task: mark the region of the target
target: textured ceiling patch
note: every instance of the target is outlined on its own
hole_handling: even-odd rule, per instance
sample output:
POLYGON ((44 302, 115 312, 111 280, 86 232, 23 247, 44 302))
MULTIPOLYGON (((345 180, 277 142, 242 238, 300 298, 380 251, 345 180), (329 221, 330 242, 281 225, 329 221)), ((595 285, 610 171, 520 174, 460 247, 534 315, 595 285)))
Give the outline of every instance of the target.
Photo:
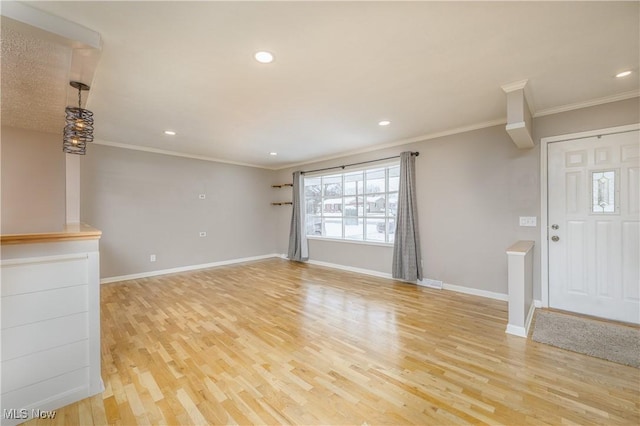
POLYGON ((69 72, 72 53, 72 48, 41 38, 26 30, 24 25, 8 19, 3 18, 1 32, 2 71, 1 76, 1 101, 2 125, 52 133, 61 133, 64 126, 64 109, 66 105, 69 72))

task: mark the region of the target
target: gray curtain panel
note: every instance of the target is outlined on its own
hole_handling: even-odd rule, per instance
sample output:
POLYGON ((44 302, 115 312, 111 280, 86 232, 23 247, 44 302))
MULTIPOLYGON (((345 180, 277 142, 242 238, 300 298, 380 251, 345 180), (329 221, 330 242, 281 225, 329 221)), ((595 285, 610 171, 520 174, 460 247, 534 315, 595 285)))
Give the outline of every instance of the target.
POLYGON ((288 258, 294 261, 308 261, 308 244, 306 236, 305 221, 304 188, 303 176, 301 171, 293 172, 293 205, 289 239, 288 258))
POLYGON ((422 270, 418 221, 416 192, 415 167, 415 158, 411 152, 403 152, 400 156, 400 178, 393 257, 392 274, 393 278, 409 281, 414 281, 423 279, 422 270))

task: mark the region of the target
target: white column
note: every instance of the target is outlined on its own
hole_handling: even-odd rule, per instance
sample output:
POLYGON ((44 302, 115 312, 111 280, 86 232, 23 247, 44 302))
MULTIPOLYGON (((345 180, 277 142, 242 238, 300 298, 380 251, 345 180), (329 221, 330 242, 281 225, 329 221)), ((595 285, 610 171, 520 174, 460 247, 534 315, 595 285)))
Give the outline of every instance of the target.
POLYGON ((80 155, 74 154, 65 154, 66 158, 65 162, 66 174, 66 223, 80 223, 80 155))
POLYGON ((531 148, 535 145, 532 136, 532 114, 525 92, 527 80, 521 81, 502 86, 503 91, 507 94, 507 121, 506 130, 518 148, 531 148))
POLYGON ((533 253, 534 241, 519 241, 507 249, 508 269, 508 324, 505 332, 522 337, 527 337, 534 311, 533 292, 533 253))

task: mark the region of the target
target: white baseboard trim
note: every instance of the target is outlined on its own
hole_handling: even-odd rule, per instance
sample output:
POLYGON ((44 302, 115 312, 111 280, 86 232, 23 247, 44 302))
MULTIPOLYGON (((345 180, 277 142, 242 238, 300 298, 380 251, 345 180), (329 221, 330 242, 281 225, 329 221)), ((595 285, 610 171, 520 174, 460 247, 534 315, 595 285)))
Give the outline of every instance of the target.
POLYGON ((262 255, 243 258, 232 259, 223 261, 172 268, 145 272, 141 273, 103 278, 100 281, 101 284, 105 284, 115 282, 128 280, 145 278, 150 277, 175 273, 191 271, 200 269, 204 269, 240 263, 259 260, 276 257, 280 257, 280 255, 274 253, 272 254, 262 255))
POLYGON ((479 296, 496 300, 504 301, 508 301, 508 294, 493 292, 472 288, 455 285, 446 283, 443 283, 443 290, 449 290, 461 293, 479 296))
POLYGON ((426 278, 421 279, 423 280, 417 280, 416 284, 424 287, 442 290, 444 285, 442 281, 426 278))
POLYGON ((526 318, 524 327, 508 324, 506 329, 506 333, 514 335, 521 337, 527 338, 529 334, 530 328, 536 307, 539 307, 536 305, 541 305, 541 301, 537 300, 533 300, 531 304, 526 318))
POLYGON ((511 325, 513 324, 508 324, 506 329, 506 333, 525 338, 527 337, 527 332, 525 328, 523 327, 517 326, 511 325))
MULTIPOLYGON (((209 268, 265 259, 274 257, 278 258, 287 259, 286 254, 275 253, 270 254, 208 263, 151 271, 141 273, 118 276, 104 278, 100 280, 100 284, 106 284, 121 281, 144 278, 169 274, 209 268)), ((367 269, 314 260, 309 259, 307 263, 320 266, 357 273, 388 279, 393 279, 390 273, 386 273, 367 269)), ((508 294, 498 293, 445 283, 443 283, 442 289, 467 294, 503 301, 508 301, 508 294)), ((436 288, 425 284, 423 279, 422 283, 410 282, 413 284, 423 286, 429 288, 436 288)))
POLYGON ((529 334, 530 328, 536 307, 535 299, 532 304, 531 302, 530 308, 525 322, 525 330, 526 334, 525 338, 529 334))
MULTIPOLYGON (((508 295, 506 294, 498 293, 450 284, 443 283, 442 289, 456 292, 478 296, 503 301, 508 301, 508 295)), ((352 272, 359 273, 389 279, 395 279, 390 275, 392 274, 367 269, 359 268, 343 265, 333 263, 314 260, 310 260, 306 263, 352 272)), ((424 279, 422 283, 409 282, 413 284, 429 288, 440 288, 427 285, 426 284, 424 279)))
POLYGON ((358 268, 349 266, 314 260, 308 260, 307 263, 314 265, 322 266, 330 268, 342 270, 352 272, 384 278, 389 279, 393 279, 391 275, 392 274, 362 268, 358 268))
POLYGON ((543 307, 542 302, 541 300, 534 300, 534 304, 535 308, 541 308, 543 307))

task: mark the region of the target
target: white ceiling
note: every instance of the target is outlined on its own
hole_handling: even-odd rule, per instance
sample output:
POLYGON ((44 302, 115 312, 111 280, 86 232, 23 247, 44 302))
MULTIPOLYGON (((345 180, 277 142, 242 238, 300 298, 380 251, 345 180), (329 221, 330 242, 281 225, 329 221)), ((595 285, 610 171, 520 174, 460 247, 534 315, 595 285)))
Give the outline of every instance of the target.
MULTIPOLYGON (((501 122, 506 118, 506 101, 501 86, 526 78, 537 114, 584 104, 638 96, 640 2, 149 2, 52 2, 32 2, 28 4, 87 27, 101 34, 104 45, 86 106, 95 112, 95 138, 100 142, 131 145, 272 168, 289 165, 419 138, 431 134, 501 122), (260 64, 252 58, 257 50, 271 50, 277 59, 271 64, 260 64), (615 79, 615 73, 630 68, 635 73, 625 79, 615 79), (376 124, 385 118, 393 123, 385 128, 376 124), (165 128, 178 132, 176 136, 163 135, 165 128)), ((21 65, 8 63, 3 57, 3 115, 5 110, 5 70, 21 65)), ((48 73, 50 78, 60 78, 56 73, 48 73)))

